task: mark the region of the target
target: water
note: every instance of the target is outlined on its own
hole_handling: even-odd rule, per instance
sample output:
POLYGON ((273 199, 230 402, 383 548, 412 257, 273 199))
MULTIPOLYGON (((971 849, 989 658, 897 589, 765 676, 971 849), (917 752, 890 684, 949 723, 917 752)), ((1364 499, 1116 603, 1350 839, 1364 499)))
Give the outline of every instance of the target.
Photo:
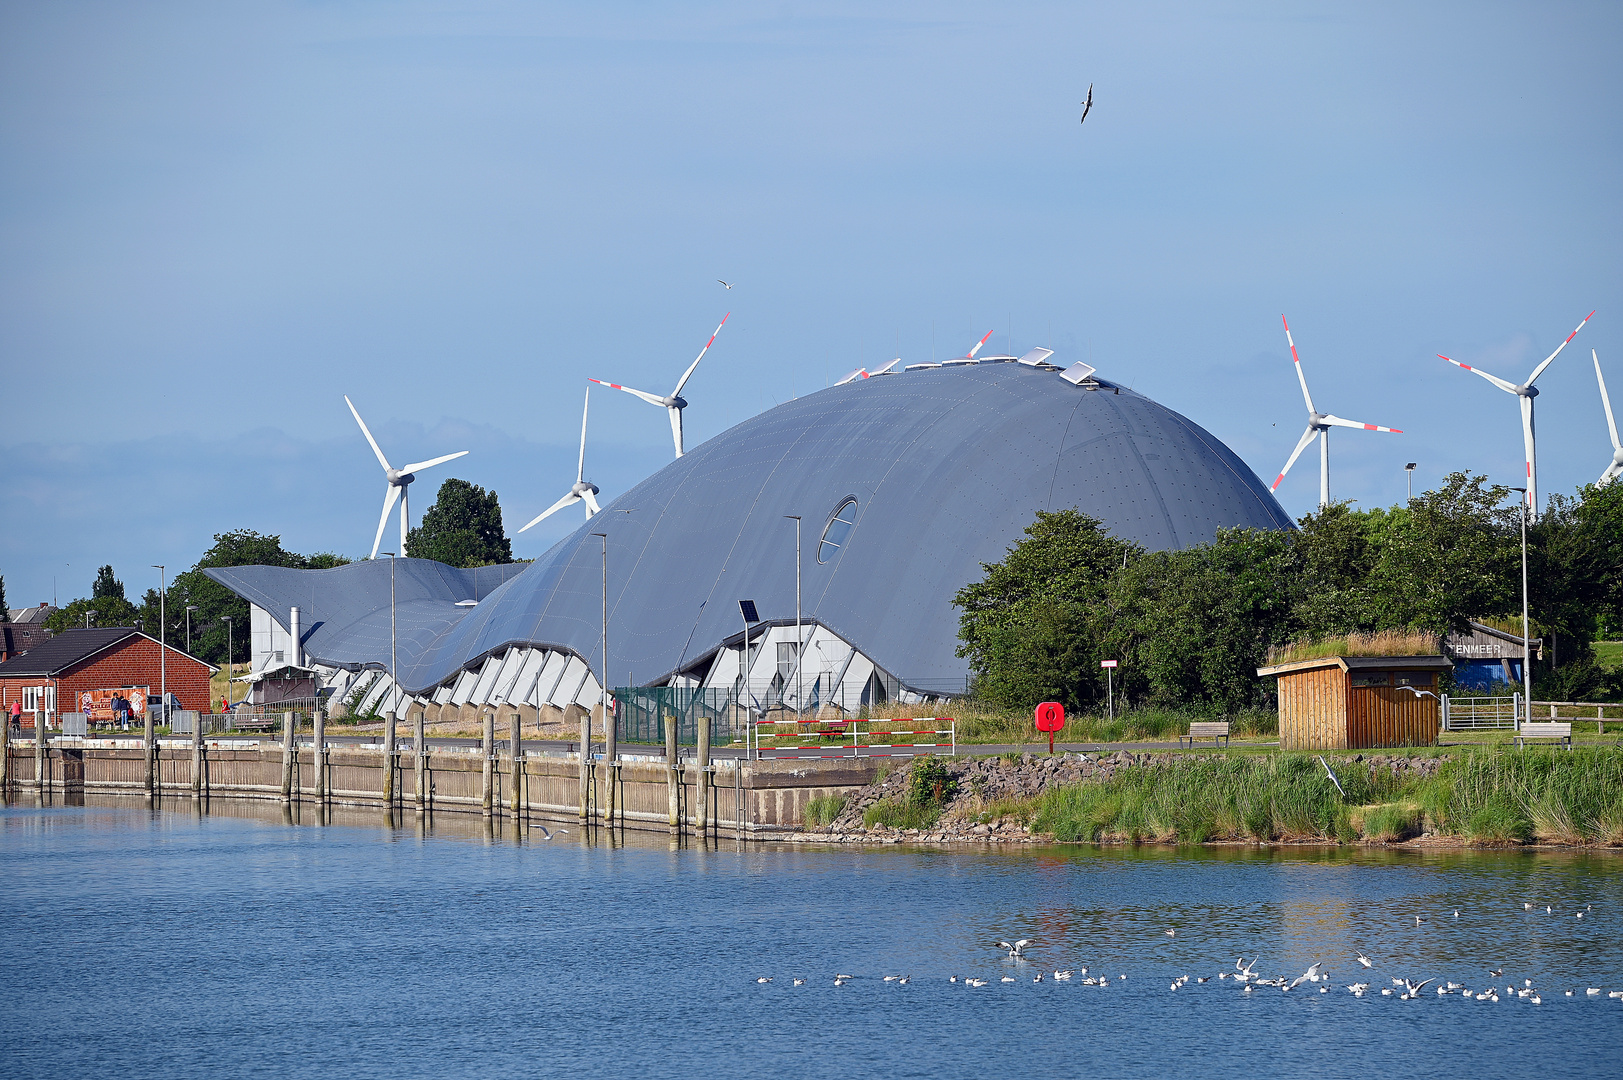
POLYGON ((276 807, 219 804, 199 818, 182 802, 157 813, 123 802, 103 806, 0 809, 0 1075, 50 1077, 334 1076, 601 1076, 814 1077, 1161 1076, 1312 1071, 1317 1075, 1612 1076, 1623 1074, 1623 1003, 1603 993, 1623 988, 1623 862, 1612 855, 1042 848, 998 852, 753 846, 671 850, 665 838, 629 834, 623 846, 583 846, 574 830, 548 843, 484 837, 477 819, 442 814, 432 831, 382 828, 375 813, 342 814, 327 826, 283 824, 276 807), (1172 979, 1230 970, 1237 956, 1261 956, 1258 973, 1296 975, 1325 960, 1332 990, 1240 992, 1227 980, 1169 990, 1172 979), (1474 988, 1535 980, 1544 1002, 1378 997, 1393 976, 1452 979, 1474 988), (1031 980, 1031 972, 1080 965, 1127 978, 1107 988, 1031 980), (1010 965, 989 942, 1033 937, 1033 964, 1010 965), (992 979, 982 990, 948 983, 952 973, 992 979), (1344 984, 1367 979, 1371 996, 1355 999, 1344 984), (1377 961, 1367 973, 1351 959, 1361 949, 1377 961), (885 974, 912 974, 909 986, 882 983, 885 974), (837 971, 859 977, 836 989, 837 971))

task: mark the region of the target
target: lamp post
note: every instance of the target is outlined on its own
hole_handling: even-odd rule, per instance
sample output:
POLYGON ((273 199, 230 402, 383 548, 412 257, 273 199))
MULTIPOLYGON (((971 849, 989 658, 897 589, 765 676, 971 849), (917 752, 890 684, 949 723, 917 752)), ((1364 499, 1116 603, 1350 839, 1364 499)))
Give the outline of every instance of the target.
POLYGON ((383 743, 385 779, 384 784, 384 798, 387 807, 392 811, 394 791, 393 775, 394 765, 395 724, 400 695, 397 673, 396 586, 395 572, 396 552, 380 552, 390 557, 390 571, 391 601, 390 605, 391 631, 390 690, 392 705, 385 713, 383 743))
POLYGON ((166 725, 169 720, 169 705, 166 684, 166 616, 165 612, 166 568, 161 564, 151 564, 160 571, 160 697, 163 721, 166 725))
POLYGON ((796 707, 797 719, 801 719, 803 704, 802 653, 803 649, 801 619, 801 517, 797 515, 784 515, 784 517, 795 521, 795 576, 796 622, 795 664, 796 682, 796 707))
POLYGON ((226 622, 228 631, 228 645, 225 668, 227 677, 225 689, 225 703, 226 711, 230 712, 231 702, 231 688, 233 645, 233 616, 223 616, 222 621, 226 622))
POLYGON ((89 630, 92 617, 100 613, 94 609, 87 609, 85 613, 85 628, 89 630))
POLYGON ((1523 718, 1530 716, 1531 696, 1531 675, 1527 553, 1527 524, 1529 507, 1526 496, 1527 488, 1511 488, 1524 496, 1520 501, 1522 601, 1523 645, 1523 718))
POLYGON ((200 609, 197 605, 192 605, 188 604, 185 608, 186 620, 186 652, 191 655, 192 646, 191 639, 191 613, 200 609))
POLYGON ((1409 462, 1404 467, 1406 473, 1407 495, 1407 500, 1412 502, 1412 480, 1414 472, 1418 464, 1414 462, 1409 462))
MULTIPOLYGON (((605 782, 607 789, 604 800, 603 819, 606 825, 612 826, 615 807, 615 759, 617 752, 617 732, 609 714, 608 697, 608 686, 606 576, 606 532, 595 532, 590 535, 600 538, 602 575, 601 607, 602 617, 600 636, 601 659, 600 676, 600 703, 605 735, 605 782)), ((584 817, 588 793, 588 786, 590 719, 588 715, 583 728, 582 743, 581 798, 584 817)))

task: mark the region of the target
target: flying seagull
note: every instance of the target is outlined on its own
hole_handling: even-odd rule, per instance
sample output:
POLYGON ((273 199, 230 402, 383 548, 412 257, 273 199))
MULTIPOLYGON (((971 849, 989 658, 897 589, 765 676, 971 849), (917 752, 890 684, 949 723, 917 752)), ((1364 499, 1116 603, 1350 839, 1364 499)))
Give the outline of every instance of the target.
POLYGON ((1085 122, 1086 117, 1091 109, 1093 101, 1093 84, 1090 83, 1086 101, 1082 103, 1084 106, 1084 111, 1079 123, 1085 122))
POLYGON ((1000 941, 997 946, 1007 949, 1011 959, 1023 959, 1023 951, 1026 946, 1032 943, 1030 939, 1020 939, 1012 944, 1006 941, 1000 941))
POLYGON ((730 290, 734 287, 730 284, 720 279, 717 279, 719 283, 723 284, 726 289, 730 290))

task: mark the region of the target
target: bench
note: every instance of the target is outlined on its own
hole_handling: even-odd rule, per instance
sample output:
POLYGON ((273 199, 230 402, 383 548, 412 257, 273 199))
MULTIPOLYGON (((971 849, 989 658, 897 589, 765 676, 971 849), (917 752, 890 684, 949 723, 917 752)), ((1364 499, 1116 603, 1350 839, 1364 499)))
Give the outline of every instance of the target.
POLYGON ((279 721, 272 718, 264 717, 244 717, 239 719, 233 718, 229 724, 230 730, 241 732, 270 732, 279 721))
POLYGON ((1187 740, 1192 749, 1195 739, 1210 737, 1214 739, 1214 746, 1221 740, 1221 745, 1227 746, 1230 734, 1230 722, 1192 722, 1186 735, 1179 736, 1179 743, 1180 747, 1187 740))
POLYGON ((1570 752, 1572 722, 1524 722, 1513 740, 1517 748, 1522 748, 1525 739, 1558 739, 1570 752))

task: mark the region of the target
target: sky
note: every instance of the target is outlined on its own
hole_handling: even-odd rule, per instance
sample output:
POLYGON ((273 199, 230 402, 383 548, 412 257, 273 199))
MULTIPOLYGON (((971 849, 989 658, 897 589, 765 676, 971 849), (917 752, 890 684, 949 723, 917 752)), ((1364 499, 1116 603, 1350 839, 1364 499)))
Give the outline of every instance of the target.
MULTIPOLYGON (((383 475, 342 400, 349 394, 396 465, 466 448, 470 456, 423 473, 412 488, 414 518, 453 475, 498 491, 516 557, 535 557, 579 523, 578 507, 514 536, 572 483, 588 376, 667 393, 726 312, 728 322, 684 392, 689 446, 857 367, 958 356, 990 329, 1000 352, 1047 346, 1192 418, 1272 482, 1307 423, 1280 320, 1287 315, 1319 410, 1405 432, 1335 431, 1331 438, 1332 496, 1368 508, 1402 501, 1408 460, 1419 492, 1459 469, 1515 485, 1525 473, 1516 400, 1436 357, 1438 352, 1519 382, 1591 311, 1598 313, 1538 382, 1540 488, 1566 494, 1599 476, 1611 453, 1589 350, 1623 396, 1619 68, 1623 7, 1614 4, 964 3, 93 3, 0 3, 0 376, 8 449, 0 476, 0 569, 11 606, 88 595, 96 566, 110 562, 134 595, 196 562, 218 532, 253 528, 300 552, 369 553, 384 493, 383 475)), ((594 389, 585 473, 610 499, 671 460, 668 425, 649 404, 594 389)), ((1310 451, 1277 492, 1293 517, 1313 510, 1319 487, 1310 451)))

